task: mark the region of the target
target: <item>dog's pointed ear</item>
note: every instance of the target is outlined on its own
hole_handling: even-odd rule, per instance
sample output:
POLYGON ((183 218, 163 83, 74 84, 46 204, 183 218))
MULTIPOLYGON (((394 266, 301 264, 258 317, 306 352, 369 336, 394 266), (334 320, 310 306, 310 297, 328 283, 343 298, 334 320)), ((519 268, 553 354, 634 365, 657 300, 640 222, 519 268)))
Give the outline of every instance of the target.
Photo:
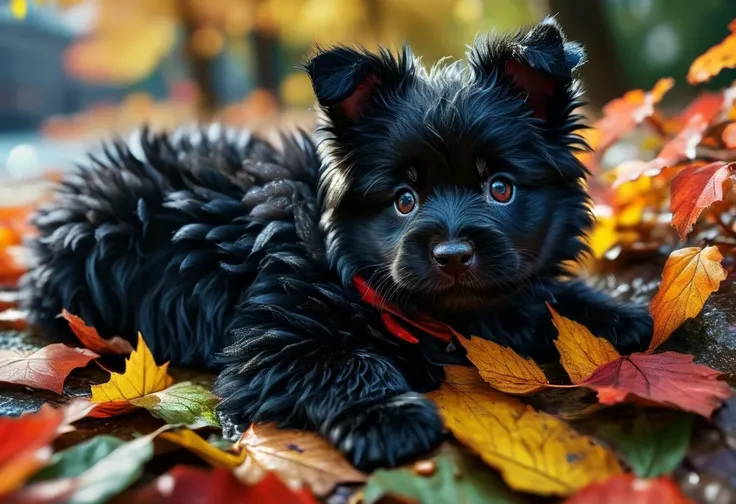
POLYGON ((521 31, 511 36, 492 38, 485 37, 477 39, 468 54, 468 59, 476 79, 489 81, 496 79, 520 95, 531 109, 534 116, 544 120, 547 124, 558 125, 565 121, 574 106, 579 105, 578 100, 580 89, 575 78, 576 70, 585 60, 585 52, 581 46, 567 40, 560 26, 554 18, 548 17, 531 29, 521 31))
POLYGON ((414 59, 408 46, 404 47, 400 55, 396 58, 383 48, 378 54, 340 46, 326 50, 321 50, 303 66, 312 82, 313 89, 319 104, 328 115, 334 124, 342 125, 358 122, 381 97, 386 97, 388 93, 396 91, 414 76, 414 59))

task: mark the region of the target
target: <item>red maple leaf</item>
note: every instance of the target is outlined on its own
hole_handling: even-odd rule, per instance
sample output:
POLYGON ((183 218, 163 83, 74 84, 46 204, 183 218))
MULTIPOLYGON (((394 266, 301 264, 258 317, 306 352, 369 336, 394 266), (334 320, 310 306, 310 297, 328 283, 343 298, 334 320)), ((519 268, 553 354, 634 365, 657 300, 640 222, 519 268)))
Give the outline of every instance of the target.
POLYGON ((24 414, 18 418, 0 417, 0 497, 18 488, 39 468, 49 460, 52 454, 52 450, 48 445, 59 435, 59 428, 64 421, 64 411, 45 405, 36 413, 24 414))
POLYGON ((692 165, 685 168, 671 181, 671 202, 670 207, 672 214, 672 224, 679 233, 680 238, 684 241, 702 211, 714 203, 723 200, 723 184, 731 175, 735 164, 718 161, 704 166, 692 165))
POLYGON ((69 324, 71 329, 83 345, 87 348, 100 354, 112 354, 127 355, 133 352, 133 347, 128 341, 118 336, 113 337, 107 340, 102 338, 94 327, 89 326, 79 317, 70 313, 66 310, 62 310, 62 316, 69 324))
POLYGON ((251 503, 274 504, 317 504, 316 500, 307 489, 292 491, 274 473, 267 473, 265 477, 256 483, 248 486, 242 484, 230 470, 220 468, 210 471, 184 466, 177 466, 132 496, 130 502, 137 504, 155 504, 218 503, 247 504, 251 503))
POLYGON ((68 375, 74 368, 86 366, 91 360, 100 356, 90 350, 70 347, 60 343, 56 343, 44 347, 29 355, 13 350, 0 350, 0 382, 23 385, 33 388, 48 390, 61 394, 63 390, 63 384, 68 375))
POLYGON ((597 368, 593 374, 578 385, 588 387, 598 392, 598 399, 601 404, 612 405, 626 401, 661 404, 696 413, 708 418, 727 399, 732 396, 728 383, 717 379, 722 373, 707 367, 693 363, 693 356, 671 352, 664 352, 659 354, 637 353, 621 357, 597 368))
POLYGON ((671 479, 664 477, 652 479, 641 479, 632 474, 614 475, 604 482, 591 484, 567 500, 564 504, 657 504, 692 504, 692 501, 685 497, 679 488, 671 479))

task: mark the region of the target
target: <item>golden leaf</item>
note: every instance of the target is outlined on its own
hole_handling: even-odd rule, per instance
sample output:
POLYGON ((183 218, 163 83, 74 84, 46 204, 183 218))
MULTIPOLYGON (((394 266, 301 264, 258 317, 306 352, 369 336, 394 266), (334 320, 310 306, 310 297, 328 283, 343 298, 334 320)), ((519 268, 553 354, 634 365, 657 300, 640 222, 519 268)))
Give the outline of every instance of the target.
POLYGON ((600 216, 597 219, 593 230, 588 237, 587 241, 594 258, 599 259, 603 258, 604 254, 619 242, 619 236, 616 230, 616 219, 612 217, 600 216))
POLYGON ((513 398, 492 390, 471 367, 448 366, 446 380, 439 390, 428 395, 438 406, 444 418, 445 426, 464 444, 477 452, 486 463, 498 469, 506 482, 513 489, 543 495, 570 495, 591 483, 603 481, 612 475, 621 473, 621 468, 613 453, 576 432, 566 423, 547 414, 541 413, 513 398))
POLYGON ((620 355, 609 341, 603 338, 595 336, 583 325, 559 315, 548 303, 548 308, 551 313, 553 323, 558 332, 558 337, 553 341, 561 356, 560 361, 570 377, 572 382, 576 384, 582 382, 592 375, 597 368, 620 357, 620 355))
POLYGON ((126 360, 125 374, 112 373, 109 381, 104 384, 92 386, 92 392, 91 403, 101 403, 90 416, 97 417, 105 417, 130 412, 134 407, 130 401, 139 399, 146 395, 164 390, 173 384, 173 378, 168 375, 168 363, 158 366, 155 361, 141 334, 139 332, 136 350, 126 360))
POLYGON ((209 443, 193 431, 189 429, 181 429, 176 431, 163 433, 160 437, 184 448, 195 454, 214 467, 233 469, 242 464, 246 457, 246 453, 231 453, 224 451, 209 443))
POLYGON ((279 429, 274 423, 253 425, 246 431, 239 441, 238 446, 247 457, 246 463, 252 462, 268 471, 276 472, 292 489, 307 485, 315 495, 321 497, 327 496, 337 484, 366 482, 366 475, 356 469, 333 447, 324 439, 315 433, 306 431, 279 429))
POLYGON ((543 389, 548 382, 541 369, 533 360, 524 358, 515 353, 512 349, 504 347, 494 342, 473 336, 469 340, 461 335, 456 334, 457 339, 466 350, 469 360, 477 367, 481 377, 494 388, 503 392, 520 395, 532 393, 543 389))
POLYGON ((721 265, 723 257, 715 245, 703 249, 696 247, 690 247, 677 250, 671 253, 663 269, 662 282, 650 305, 650 312, 654 321, 654 332, 648 351, 653 351, 669 338, 672 333, 687 319, 695 317, 702 309, 710 294, 718 290, 721 281, 725 280, 727 273, 721 265))

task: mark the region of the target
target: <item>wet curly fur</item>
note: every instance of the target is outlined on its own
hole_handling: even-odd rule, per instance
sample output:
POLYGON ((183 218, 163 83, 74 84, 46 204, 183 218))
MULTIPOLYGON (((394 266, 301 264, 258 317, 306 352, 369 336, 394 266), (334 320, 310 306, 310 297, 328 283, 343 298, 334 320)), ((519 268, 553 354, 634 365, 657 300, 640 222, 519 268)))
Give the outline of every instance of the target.
POLYGON ((586 173, 572 152, 585 146, 578 136, 580 87, 573 73, 584 57, 580 47, 567 41, 551 19, 509 36, 477 39, 468 56, 468 63, 441 64, 425 71, 406 48, 399 56, 338 47, 321 50, 305 64, 324 117, 321 143, 302 131, 284 134, 275 142, 218 127, 182 129, 171 135, 144 132, 128 143, 116 142, 62 182, 56 194, 33 216, 40 235, 31 242, 34 261, 22 284, 31 321, 54 338, 70 339, 68 325, 57 317, 63 308, 81 317, 106 337, 117 334, 132 338, 140 330, 158 360, 220 371, 215 390, 222 399, 219 412, 239 424, 274 421, 286 427, 313 429, 325 436, 360 469, 397 465, 438 445, 444 432, 437 410, 421 393, 436 388, 443 376, 442 365, 466 362, 462 348, 422 335, 417 345, 402 341, 386 330, 380 311, 363 302, 351 284, 356 273, 364 277, 377 291, 409 313, 429 313, 463 332, 491 339, 540 360, 555 358, 554 331, 544 301, 625 351, 641 348, 651 334, 651 321, 644 309, 618 303, 578 281, 565 279, 564 262, 576 260, 585 249, 581 238, 592 224, 581 182, 586 173), (437 242, 460 239, 472 244, 475 256, 467 273, 454 279, 442 272, 429 253, 437 242), (513 189, 513 199, 501 204, 489 198, 489 186, 500 173, 513 189), (396 192, 410 191, 418 204, 407 216, 395 210, 396 192))

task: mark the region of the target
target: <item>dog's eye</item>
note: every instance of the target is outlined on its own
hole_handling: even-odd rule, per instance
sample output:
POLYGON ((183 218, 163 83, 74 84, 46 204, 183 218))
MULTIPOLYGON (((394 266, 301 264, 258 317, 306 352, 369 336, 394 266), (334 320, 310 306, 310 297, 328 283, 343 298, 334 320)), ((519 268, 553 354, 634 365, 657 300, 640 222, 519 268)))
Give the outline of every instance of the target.
POLYGON ((506 179, 499 177, 490 181, 489 186, 489 195, 494 200, 501 203, 508 203, 511 199, 513 195, 513 185, 506 179))
POLYGON ((408 190, 403 190, 398 193, 395 201, 395 205, 398 212, 403 215, 406 215, 410 213, 415 209, 416 205, 416 197, 412 191, 408 190))

